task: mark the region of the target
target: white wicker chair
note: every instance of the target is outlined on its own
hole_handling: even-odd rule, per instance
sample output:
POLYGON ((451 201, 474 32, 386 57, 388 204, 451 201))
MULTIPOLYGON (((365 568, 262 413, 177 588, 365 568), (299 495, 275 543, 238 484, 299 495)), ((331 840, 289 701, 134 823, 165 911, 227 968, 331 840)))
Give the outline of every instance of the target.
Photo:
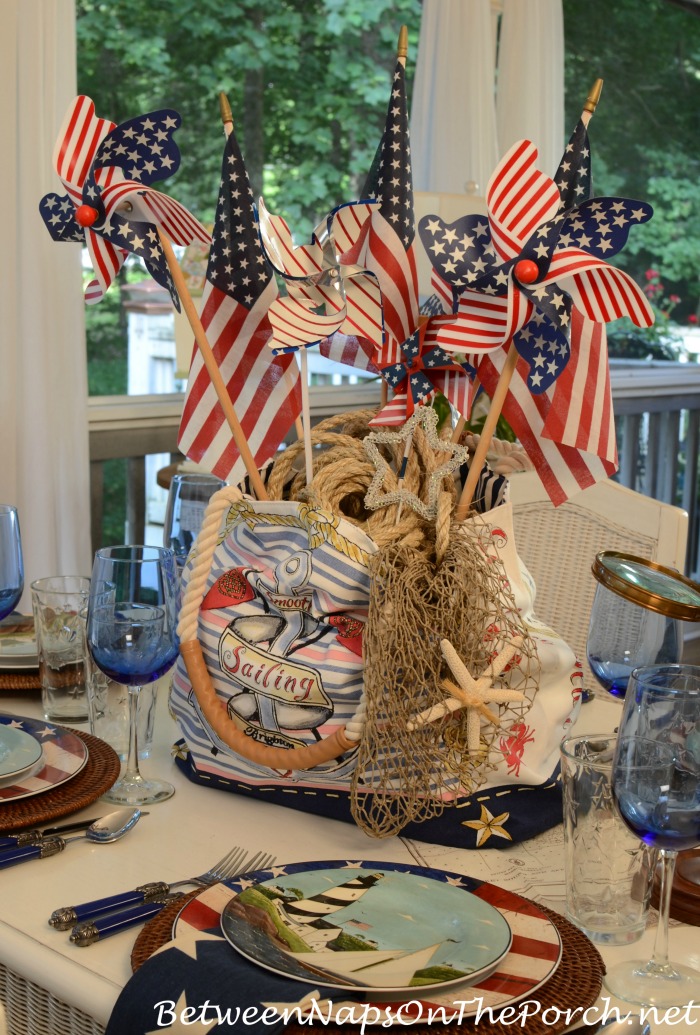
POLYGON ((586 642, 591 608, 596 584, 591 568, 595 555, 604 549, 618 550, 654 560, 669 567, 684 571, 689 516, 684 510, 652 499, 607 480, 590 487, 559 507, 552 506, 535 471, 521 471, 510 476, 510 498, 513 502, 515 535, 519 554, 536 581, 535 614, 558 631, 576 652, 584 667, 584 688, 595 691, 598 685, 586 662, 586 642))

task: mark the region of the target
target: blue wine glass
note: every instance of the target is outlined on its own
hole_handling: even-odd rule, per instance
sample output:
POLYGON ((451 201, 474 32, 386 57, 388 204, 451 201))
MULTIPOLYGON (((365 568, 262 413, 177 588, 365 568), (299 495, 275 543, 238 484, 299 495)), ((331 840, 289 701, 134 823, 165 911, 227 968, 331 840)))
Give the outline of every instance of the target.
POLYGON ((601 686, 614 697, 624 698, 632 671, 636 668, 681 662, 683 641, 682 620, 695 621, 700 620, 700 587, 673 570, 646 559, 614 551, 603 551, 594 559, 593 572, 597 582, 591 613, 587 643, 587 660, 593 674, 601 686))
POLYGON ((0 621, 13 611, 21 598, 24 586, 23 558, 19 522, 16 508, 10 505, 0 504, 0 621))
POLYGON ((95 554, 87 619, 87 634, 90 651, 95 664, 111 679, 129 687, 129 746, 125 772, 104 796, 105 800, 124 805, 150 804, 164 800, 174 793, 173 785, 163 780, 143 777, 139 769, 137 710, 138 695, 142 686, 159 678, 172 667, 178 654, 177 623, 177 580, 175 560, 172 550, 147 546, 120 546, 101 549, 95 554))
POLYGON ((609 991, 627 1001, 662 1008, 684 1005, 691 1000, 700 1001, 700 971, 668 961, 668 927, 670 900, 677 852, 700 846, 700 667, 673 664, 634 669, 631 677, 620 723, 613 766, 612 785, 613 796, 623 820, 636 836, 659 850, 660 872, 659 918, 652 959, 623 962, 609 969, 604 980, 609 991))

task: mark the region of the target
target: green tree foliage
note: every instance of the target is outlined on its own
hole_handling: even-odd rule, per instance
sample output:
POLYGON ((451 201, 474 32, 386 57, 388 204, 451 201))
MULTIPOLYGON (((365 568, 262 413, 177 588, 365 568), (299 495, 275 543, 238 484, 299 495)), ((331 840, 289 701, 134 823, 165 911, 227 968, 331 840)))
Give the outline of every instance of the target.
POLYGON ((269 206, 285 214, 295 228, 309 230, 330 207, 352 198, 367 174, 383 125, 400 26, 408 24, 410 53, 415 60, 421 0, 228 0, 150 0, 77 0, 78 63, 79 89, 93 98, 99 113, 117 121, 166 105, 179 111, 184 121, 177 138, 183 157, 181 168, 163 187, 205 221, 214 217, 223 143, 218 104, 219 91, 228 93, 236 129, 256 194, 264 187, 269 206))
POLYGON ((627 245, 615 262, 628 270, 642 284, 648 269, 658 270, 669 292, 678 294, 682 300, 673 316, 682 319, 697 310, 700 293, 700 158, 697 143, 700 120, 700 17, 663 0, 564 0, 566 59, 565 75, 567 124, 573 128, 590 85, 597 76, 604 79, 603 95, 589 130, 592 148, 595 194, 615 194, 649 201, 656 211, 652 220, 632 233, 627 245))

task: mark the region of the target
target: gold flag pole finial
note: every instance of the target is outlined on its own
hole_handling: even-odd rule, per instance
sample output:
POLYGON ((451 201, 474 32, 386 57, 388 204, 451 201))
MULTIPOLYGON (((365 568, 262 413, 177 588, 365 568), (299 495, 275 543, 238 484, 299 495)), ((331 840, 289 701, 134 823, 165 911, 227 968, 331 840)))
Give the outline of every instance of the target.
POLYGON ((408 52, 408 33, 407 26, 403 25, 400 30, 397 48, 397 58, 405 67, 405 64, 408 52))
POLYGON ((584 111, 590 113, 591 115, 595 112, 601 96, 603 84, 603 80, 599 78, 595 80, 584 105, 584 111))
POLYGON ((224 92, 219 92, 219 103, 221 118, 224 127, 228 124, 233 125, 233 119, 232 112, 228 98, 224 92))

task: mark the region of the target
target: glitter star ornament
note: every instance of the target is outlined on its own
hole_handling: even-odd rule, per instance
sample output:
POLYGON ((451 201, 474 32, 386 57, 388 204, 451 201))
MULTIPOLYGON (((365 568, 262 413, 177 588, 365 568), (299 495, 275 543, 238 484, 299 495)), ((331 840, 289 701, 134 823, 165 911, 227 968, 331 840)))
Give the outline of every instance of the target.
POLYGON ((364 448, 376 471, 365 497, 365 505, 370 511, 395 504, 405 504, 427 520, 436 519, 440 488, 444 479, 455 474, 462 465, 468 462, 469 452, 464 446, 440 439, 437 433, 438 414, 433 408, 423 406, 418 408, 399 430, 371 432, 363 441, 364 448), (387 474, 394 473, 378 447, 383 444, 396 445, 408 442, 417 426, 422 427, 428 444, 436 453, 448 454, 448 459, 431 474, 429 479, 428 500, 424 501, 408 489, 400 488, 393 491, 384 491, 383 487, 387 474))

